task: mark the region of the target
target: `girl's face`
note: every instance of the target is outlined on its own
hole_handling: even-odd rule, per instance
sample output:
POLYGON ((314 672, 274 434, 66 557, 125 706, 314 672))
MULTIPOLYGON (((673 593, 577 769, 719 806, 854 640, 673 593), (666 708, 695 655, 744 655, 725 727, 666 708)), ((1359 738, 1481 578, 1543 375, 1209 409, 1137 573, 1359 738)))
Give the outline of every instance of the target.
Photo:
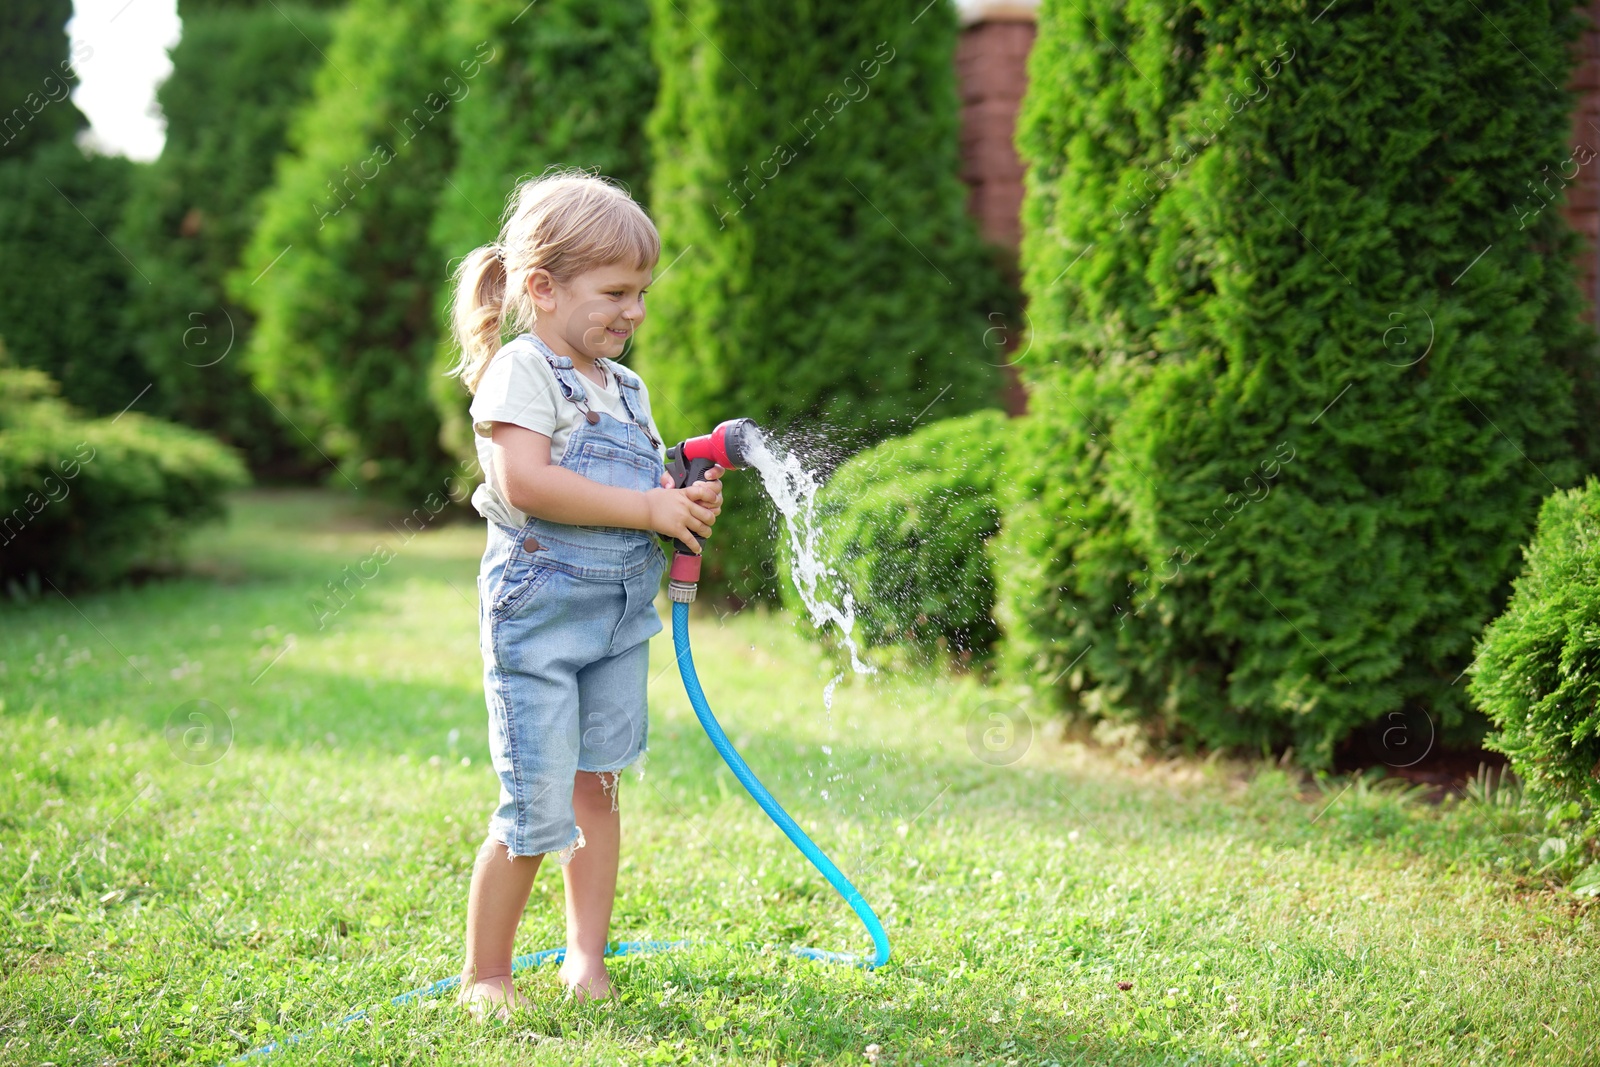
POLYGON ((556 282, 544 268, 534 270, 528 280, 528 288, 538 310, 539 334, 554 351, 569 358, 618 358, 645 317, 644 295, 651 280, 651 270, 627 264, 613 264, 581 272, 564 285, 556 282))

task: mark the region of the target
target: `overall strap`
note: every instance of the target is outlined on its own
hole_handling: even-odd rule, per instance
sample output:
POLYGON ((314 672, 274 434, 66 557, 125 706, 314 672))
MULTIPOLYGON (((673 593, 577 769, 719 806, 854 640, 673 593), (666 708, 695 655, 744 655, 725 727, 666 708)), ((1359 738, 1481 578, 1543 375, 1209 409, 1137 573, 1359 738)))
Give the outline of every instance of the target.
POLYGON ((651 431, 638 413, 642 408, 640 396, 641 381, 631 372, 625 372, 614 363, 608 360, 602 360, 605 366, 612 374, 619 386, 618 393, 624 407, 634 424, 640 428, 654 447, 660 448, 661 443, 651 431))
POLYGON ((587 393, 576 371, 570 358, 555 354, 537 338, 533 337, 535 347, 550 366, 560 389, 567 400, 575 405, 583 414, 587 422, 592 425, 599 421, 599 416, 588 403, 587 393))

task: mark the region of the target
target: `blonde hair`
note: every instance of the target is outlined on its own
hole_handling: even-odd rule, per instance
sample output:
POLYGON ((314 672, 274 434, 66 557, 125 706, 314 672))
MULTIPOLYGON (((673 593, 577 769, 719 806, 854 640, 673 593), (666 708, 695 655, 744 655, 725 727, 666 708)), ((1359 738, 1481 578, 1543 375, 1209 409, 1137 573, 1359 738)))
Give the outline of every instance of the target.
POLYGON ((660 257, 660 238, 650 218, 622 187, 607 178, 576 169, 562 169, 520 182, 509 198, 498 240, 470 251, 455 272, 451 329, 461 354, 448 373, 459 376, 469 391, 474 393, 490 361, 501 348, 508 326, 517 333, 532 331, 537 312, 526 285, 532 271, 543 267, 561 285, 587 270, 618 263, 630 263, 651 270, 660 257))

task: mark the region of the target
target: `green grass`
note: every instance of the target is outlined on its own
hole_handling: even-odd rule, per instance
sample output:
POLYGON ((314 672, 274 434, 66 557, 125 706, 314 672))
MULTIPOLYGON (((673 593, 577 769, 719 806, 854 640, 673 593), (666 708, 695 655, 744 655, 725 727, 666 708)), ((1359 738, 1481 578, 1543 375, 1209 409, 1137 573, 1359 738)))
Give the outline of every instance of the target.
MULTIPOLYGON (((826 711, 821 696, 833 669, 785 615, 695 613, 696 660, 713 706, 758 775, 857 883, 889 927, 895 958, 877 974, 792 958, 788 944, 867 951, 857 921, 722 768, 682 695, 665 631, 652 648, 651 750, 644 775, 625 777, 623 867, 613 931, 617 939, 695 938, 694 949, 613 963, 622 996, 595 1006, 562 1001, 553 969, 519 977, 536 1004, 508 1026, 479 1027, 439 1001, 393 1008, 387 998, 458 971, 471 862, 497 794, 486 743, 473 596, 482 527, 455 525, 407 539, 369 506, 326 493, 257 492, 237 498, 230 526, 196 533, 190 575, 104 593, 5 607, 0 615, 0 894, 0 1063, 209 1063, 370 1006, 371 1019, 280 1053, 278 1063, 862 1063, 875 1043, 879 1063, 1576 1064, 1600 1061, 1597 907, 1530 876, 1541 822, 1508 791, 1438 808, 1368 779, 1310 783, 1273 765, 1132 761, 1039 728, 1020 762, 996 767, 974 757, 966 731, 1006 695, 964 678, 888 674, 844 682, 826 711), (323 628, 312 600, 383 544, 394 554, 323 628), (185 718, 197 700, 231 714, 231 741, 185 718)), ((562 943, 561 882, 553 866, 539 875, 518 939, 518 953, 562 943)))

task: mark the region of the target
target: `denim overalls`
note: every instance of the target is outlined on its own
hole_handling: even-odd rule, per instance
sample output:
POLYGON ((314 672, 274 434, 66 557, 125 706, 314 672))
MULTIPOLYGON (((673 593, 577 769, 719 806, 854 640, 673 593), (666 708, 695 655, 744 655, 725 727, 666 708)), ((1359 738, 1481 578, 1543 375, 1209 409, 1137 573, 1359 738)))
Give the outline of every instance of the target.
MULTIPOLYGON (((491 761, 500 781, 500 801, 489 821, 489 834, 506 846, 508 858, 554 852, 563 866, 584 842, 571 805, 575 771, 616 772, 639 759, 647 743, 648 640, 663 628, 654 603, 667 560, 651 531, 612 527, 566 525, 531 516, 521 530, 491 521, 479 577, 480 643, 484 658, 491 761)), ((565 398, 586 414, 567 440, 559 465, 596 482, 636 490, 658 489, 664 469, 654 437, 639 423, 638 379, 607 361, 632 424, 590 406, 582 377, 568 358, 554 354, 534 335, 524 334, 552 368, 565 398)))

